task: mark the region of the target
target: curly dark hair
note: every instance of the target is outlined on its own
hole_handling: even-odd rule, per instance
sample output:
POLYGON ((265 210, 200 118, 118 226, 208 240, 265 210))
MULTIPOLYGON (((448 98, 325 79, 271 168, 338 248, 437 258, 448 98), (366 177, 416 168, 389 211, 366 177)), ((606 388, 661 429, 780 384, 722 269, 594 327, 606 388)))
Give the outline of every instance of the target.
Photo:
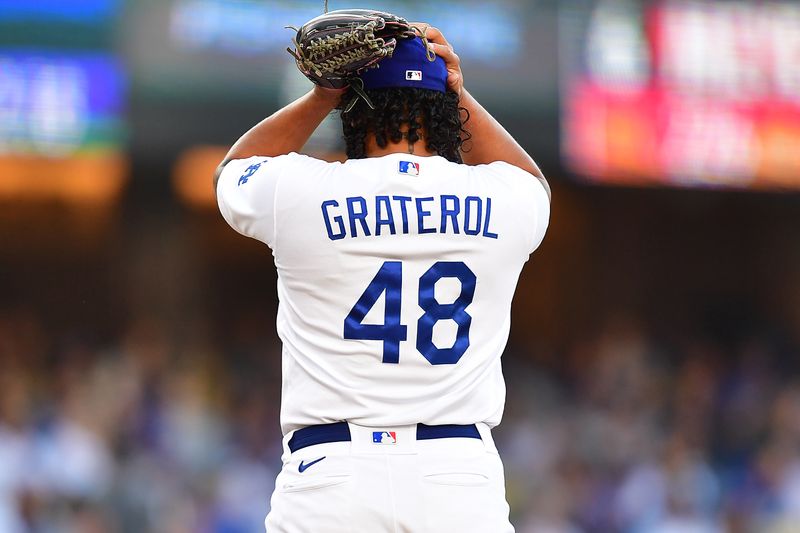
POLYGON ((371 90, 365 91, 376 108, 372 110, 363 99, 358 97, 352 88, 344 93, 337 109, 341 110, 342 121, 347 157, 351 159, 365 158, 367 134, 374 134, 378 147, 385 148, 389 142, 400 142, 406 137, 411 144, 421 139, 423 129, 427 149, 453 162, 462 163, 461 145, 471 137, 463 126, 469 119, 469 112, 460 106, 458 96, 452 92, 444 93, 426 89, 404 87, 371 90), (359 98, 352 110, 344 111, 354 98, 359 98), (400 130, 404 123, 408 125, 407 134, 400 130))

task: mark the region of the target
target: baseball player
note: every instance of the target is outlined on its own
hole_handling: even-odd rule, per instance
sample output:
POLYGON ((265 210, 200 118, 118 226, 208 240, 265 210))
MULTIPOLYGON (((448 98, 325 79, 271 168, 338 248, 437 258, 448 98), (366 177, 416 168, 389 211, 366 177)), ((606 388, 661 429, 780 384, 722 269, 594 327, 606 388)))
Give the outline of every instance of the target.
POLYGON ((459 58, 439 30, 427 27, 420 38, 400 40, 392 56, 360 75, 364 88, 336 90, 317 87, 253 127, 233 145, 215 178, 219 207, 226 221, 237 231, 270 246, 278 273, 278 332, 283 344, 281 422, 284 454, 266 522, 267 532, 513 532, 505 496, 503 468, 490 432, 500 421, 506 395, 500 360, 509 335, 511 302, 521 268, 543 239, 549 220, 549 188, 536 163, 464 87, 459 58), (335 108, 341 109, 348 161, 330 163, 298 153, 320 122, 335 108), (466 138, 472 148, 461 151, 466 138))

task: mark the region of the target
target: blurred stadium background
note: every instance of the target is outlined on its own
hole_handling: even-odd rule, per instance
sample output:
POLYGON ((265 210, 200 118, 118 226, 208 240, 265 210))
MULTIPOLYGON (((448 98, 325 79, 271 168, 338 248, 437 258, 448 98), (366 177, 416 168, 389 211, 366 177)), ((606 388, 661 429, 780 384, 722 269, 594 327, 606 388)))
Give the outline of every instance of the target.
MULTIPOLYGON (((800 2, 572 0, 475 2, 471 0, 398 1, 368 4, 440 26, 460 53, 470 89, 534 155, 554 186, 551 230, 523 274, 515 304, 511 340, 504 358, 508 387, 507 414, 495 433, 505 461, 513 521, 521 533, 606 533, 800 532, 800 506, 800 2)), ((267 249, 230 231, 214 207, 211 171, 238 134, 309 87, 283 49, 292 35, 279 29, 320 13, 320 1, 226 0, 0 0, 0 532, 247 532, 260 530, 279 463, 280 348, 275 333, 275 272, 267 249)), ((317 132, 307 150, 324 157, 342 157, 334 118, 317 132)))

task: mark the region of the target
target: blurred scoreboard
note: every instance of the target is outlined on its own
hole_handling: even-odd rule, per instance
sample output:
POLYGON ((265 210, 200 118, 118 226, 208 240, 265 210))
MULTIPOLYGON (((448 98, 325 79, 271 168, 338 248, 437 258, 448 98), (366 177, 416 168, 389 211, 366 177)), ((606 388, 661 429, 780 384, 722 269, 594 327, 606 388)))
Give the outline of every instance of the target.
POLYGON ((50 156, 70 156, 78 153, 119 148, 124 140, 124 126, 122 120, 124 108, 124 73, 118 60, 108 54, 33 50, 0 50, 0 154, 20 154, 50 156))
POLYGON ((127 166, 125 151, 127 140, 126 113, 127 77, 123 64, 114 51, 112 35, 122 4, 121 0, 0 0, 0 197, 9 198, 29 197, 98 200, 112 196, 121 189, 127 166))
POLYGON ((568 168, 597 182, 748 188, 800 188, 800 2, 736 2, 661 1, 645 4, 623 1, 601 1, 565 10, 562 16, 562 152, 568 168))

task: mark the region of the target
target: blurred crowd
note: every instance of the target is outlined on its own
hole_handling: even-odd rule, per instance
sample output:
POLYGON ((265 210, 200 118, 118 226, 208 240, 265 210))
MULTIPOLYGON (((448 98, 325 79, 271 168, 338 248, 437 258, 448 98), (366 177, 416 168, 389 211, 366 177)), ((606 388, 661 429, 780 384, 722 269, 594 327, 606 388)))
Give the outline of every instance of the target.
MULTIPOLYGON (((800 381, 796 379, 797 353, 786 340, 772 334, 713 341, 700 335, 683 339, 657 340, 631 320, 613 320, 591 339, 579 342, 540 365, 526 365, 506 374, 510 380, 506 419, 498 435, 506 466, 509 497, 519 531, 529 533, 623 532, 628 533, 800 533, 800 381)), ((510 367, 520 354, 505 353, 510 367)))
MULTIPOLYGON (((661 341, 631 320, 611 321, 595 335, 562 349, 510 347, 503 359, 509 392, 506 415, 495 435, 504 460, 513 522, 521 533, 688 533, 747 532, 786 533, 800 531, 800 382, 794 378, 797 355, 790 344, 767 334, 730 341, 696 337, 661 341)), ((279 466, 280 436, 278 421, 280 350, 276 340, 252 317, 218 343, 203 335, 179 339, 163 323, 152 319, 134 319, 114 342, 48 332, 35 313, 15 312, 0 314, 0 532, 205 532, 232 533, 260 531, 279 466)))

